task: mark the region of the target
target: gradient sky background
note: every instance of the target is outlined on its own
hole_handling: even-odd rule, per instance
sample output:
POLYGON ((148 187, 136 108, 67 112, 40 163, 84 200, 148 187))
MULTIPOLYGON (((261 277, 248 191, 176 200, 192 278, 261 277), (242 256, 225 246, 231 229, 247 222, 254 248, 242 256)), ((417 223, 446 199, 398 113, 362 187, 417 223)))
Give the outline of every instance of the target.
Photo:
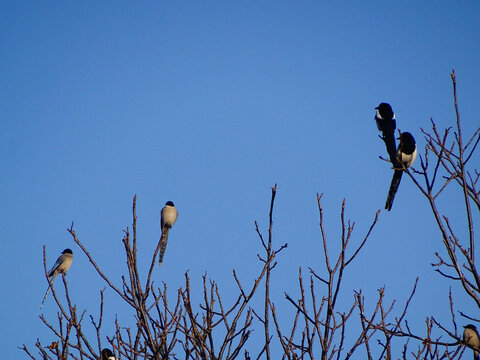
MULTIPOLYGON (((167 282, 172 298, 184 281, 184 273, 189 269, 194 289, 200 289, 202 273, 217 281, 227 300, 236 294, 231 268, 235 268, 246 287, 261 269, 255 255, 262 250, 253 226, 256 219, 266 235, 271 186, 279 183, 274 213, 274 245, 288 243, 272 276, 272 297, 287 326, 294 312, 283 296, 285 291, 298 298, 297 269, 311 267, 324 274, 316 194, 322 192, 330 246, 339 246, 341 199, 347 198, 346 215, 357 223, 352 241, 361 242, 378 209, 383 209, 392 173, 388 164, 377 157, 386 153, 374 121, 374 109, 382 100, 392 103, 400 130, 413 132, 420 149, 426 145, 419 128, 428 128, 431 116, 442 129, 455 123, 450 71, 455 67, 464 132, 469 135, 478 125, 478 100, 480 96, 480 2, 448 1, 295 2, 277 1, 247 2, 153 2, 67 2, 1 1, 0 6, 0 188, 1 264, 4 286, 0 309, 3 332, 0 342, 4 359, 25 358, 17 346, 33 346, 38 337, 46 345, 55 340, 37 317, 42 313, 53 322, 57 310, 50 296, 42 312, 39 308, 47 283, 43 275, 42 246, 47 246, 48 267, 67 246, 76 254, 68 276, 72 300, 89 314, 98 315, 99 291, 105 286, 65 229, 73 222, 77 235, 117 286, 126 270, 121 231, 131 224, 132 197, 137 194, 139 253, 145 268, 160 236, 159 213, 166 200, 174 200, 180 215, 170 235, 164 266, 155 270, 155 283, 167 282)), ((404 177, 391 212, 382 211, 378 225, 357 260, 346 275, 338 310, 346 312, 353 299, 353 291, 362 289, 372 307, 377 289, 386 284, 387 300, 398 299, 397 316, 418 275, 421 279, 407 319, 415 330, 423 331, 425 317, 432 315, 449 326, 448 292, 452 282, 438 276, 430 266, 436 250, 445 253, 427 203, 408 177, 404 177)), ((106 291, 104 335, 112 335, 114 315, 128 325, 133 318, 111 290, 106 291)), ((461 227, 462 204, 453 190, 442 198, 444 210, 461 227)), ((474 304, 453 285, 455 308, 477 315, 474 304)), ((260 328, 246 348, 255 355, 263 338, 260 328)), ((471 165, 480 166, 478 152, 471 165)))

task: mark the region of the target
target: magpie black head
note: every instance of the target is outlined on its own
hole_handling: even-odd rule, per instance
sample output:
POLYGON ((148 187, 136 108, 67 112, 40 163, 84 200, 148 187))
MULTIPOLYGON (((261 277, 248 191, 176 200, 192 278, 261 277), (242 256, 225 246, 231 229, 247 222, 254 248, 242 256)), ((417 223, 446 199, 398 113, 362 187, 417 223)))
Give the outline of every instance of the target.
POLYGON ((394 118, 394 113, 390 104, 381 102, 375 109, 379 111, 378 112, 380 117, 385 120, 389 120, 394 118))
POLYGON ((467 329, 475 330, 476 332, 477 328, 472 324, 469 324, 465 326, 462 326, 467 329))
POLYGON ((168 206, 172 206, 173 208, 174 204, 172 201, 167 201, 165 205, 168 206))
POLYGON ((73 254, 72 250, 68 248, 66 249, 61 253, 63 254, 68 253, 69 254, 73 254))
POLYGON ((416 147, 416 143, 414 138, 411 133, 407 132, 402 132, 399 138, 400 142, 399 146, 401 151, 405 154, 410 155, 415 151, 416 147))
POLYGON ((110 358, 108 357, 112 357, 114 356, 111 350, 110 349, 104 348, 102 351, 102 360, 107 360, 110 358))

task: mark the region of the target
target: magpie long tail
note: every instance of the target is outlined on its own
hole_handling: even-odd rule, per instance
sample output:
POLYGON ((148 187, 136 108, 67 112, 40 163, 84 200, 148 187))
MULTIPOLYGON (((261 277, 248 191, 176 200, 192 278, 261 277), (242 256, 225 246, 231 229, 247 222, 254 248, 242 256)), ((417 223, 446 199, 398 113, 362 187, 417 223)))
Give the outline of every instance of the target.
POLYGON ((397 157, 397 148, 394 133, 394 131, 383 132, 383 139, 385 143, 387 152, 389 155, 390 160, 394 168, 400 167, 397 157))
POLYGON ((391 210, 396 193, 400 184, 403 172, 402 170, 395 170, 391 183, 390 187, 385 206, 385 209, 389 211, 391 210))
POLYGON ((161 242, 159 258, 159 264, 162 265, 163 263, 163 258, 166 250, 168 239, 168 235, 169 229, 167 228, 162 231, 162 235, 160 240, 161 242))

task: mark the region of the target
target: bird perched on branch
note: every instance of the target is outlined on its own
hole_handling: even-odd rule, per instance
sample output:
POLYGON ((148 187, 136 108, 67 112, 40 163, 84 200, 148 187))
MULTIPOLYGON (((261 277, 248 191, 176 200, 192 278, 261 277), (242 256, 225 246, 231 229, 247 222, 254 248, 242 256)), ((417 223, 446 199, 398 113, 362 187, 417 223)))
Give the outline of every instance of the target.
MULTIPOLYGON (((463 339, 464 343, 468 346, 471 347, 480 348, 480 338, 477 329, 474 325, 470 324, 469 324, 465 326, 464 325, 463 339)), ((474 360, 479 360, 479 351, 475 350, 474 351, 474 360)))
POLYGON ((69 269, 72 263, 73 259, 73 254, 72 250, 67 248, 62 253, 57 259, 55 264, 49 272, 48 275, 51 279, 49 279, 49 285, 46 292, 41 305, 42 309, 43 305, 47 298, 50 290, 53 285, 53 282, 58 274, 62 273, 66 273, 69 269))
POLYGON ((177 219, 178 215, 177 209, 175 207, 173 201, 167 201, 165 205, 161 211, 161 228, 162 234, 160 239, 161 243, 159 259, 159 265, 163 264, 163 259, 167 244, 169 231, 174 224, 177 219))
POLYGON ((378 130, 382 132, 382 139, 385 143, 387 152, 394 167, 398 167, 398 162, 396 157, 397 151, 394 132, 396 128, 396 124, 395 115, 390 104, 381 102, 376 108, 375 120, 377 125, 378 130))
POLYGON ((115 359, 114 355, 110 349, 104 348, 101 353, 102 357, 101 356, 101 360, 116 360, 116 357, 115 359))
POLYGON ((407 132, 402 132, 398 138, 400 142, 397 150, 396 157, 398 166, 394 166, 394 172, 386 202, 385 207, 389 212, 392 207, 395 195, 399 187, 403 172, 412 165, 416 158, 417 154, 417 148, 415 140, 411 133, 407 132))

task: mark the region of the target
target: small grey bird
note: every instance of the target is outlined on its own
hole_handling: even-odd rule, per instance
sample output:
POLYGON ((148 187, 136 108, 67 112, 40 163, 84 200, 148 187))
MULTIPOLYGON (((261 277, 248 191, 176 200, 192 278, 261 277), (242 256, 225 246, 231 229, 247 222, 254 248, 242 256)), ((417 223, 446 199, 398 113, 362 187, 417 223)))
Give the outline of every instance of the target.
POLYGON ((49 285, 46 292, 41 305, 42 309, 43 305, 47 298, 50 290, 53 285, 53 282, 58 274, 62 273, 66 273, 69 269, 72 263, 73 259, 73 254, 72 250, 67 248, 62 253, 57 259, 55 264, 49 272, 48 275, 51 279, 49 279, 49 285))
POLYGON ((159 259, 159 265, 163 264, 163 259, 167 244, 169 231, 174 224, 177 219, 178 215, 177 209, 175 207, 173 201, 167 201, 165 205, 161 211, 161 228, 162 234, 160 239, 161 243, 159 259))
POLYGON ((417 148, 415 140, 413 136, 408 132, 403 132, 399 138, 400 142, 396 155, 399 165, 397 168, 394 164, 394 174, 391 183, 385 206, 385 207, 389 212, 391 210, 396 193, 400 184, 403 172, 405 169, 410 167, 414 162, 416 158, 417 154, 417 148))
POLYGON ((115 359, 114 355, 110 349, 104 348, 101 353, 102 355, 101 360, 116 360, 116 357, 115 359))
POLYGON ((395 115, 390 104, 386 103, 381 103, 375 108, 376 112, 375 119, 377 126, 378 130, 382 132, 382 138, 386 146, 387 152, 394 167, 398 167, 399 165, 396 156, 397 152, 397 148, 395 140, 395 134, 396 124, 395 115))
MULTIPOLYGON (((464 325, 463 339, 464 343, 468 346, 471 347, 480 348, 480 338, 477 329, 474 325, 470 324, 469 324, 465 326, 464 325)), ((474 360, 479 360, 479 351, 475 350, 474 351, 474 360)))

